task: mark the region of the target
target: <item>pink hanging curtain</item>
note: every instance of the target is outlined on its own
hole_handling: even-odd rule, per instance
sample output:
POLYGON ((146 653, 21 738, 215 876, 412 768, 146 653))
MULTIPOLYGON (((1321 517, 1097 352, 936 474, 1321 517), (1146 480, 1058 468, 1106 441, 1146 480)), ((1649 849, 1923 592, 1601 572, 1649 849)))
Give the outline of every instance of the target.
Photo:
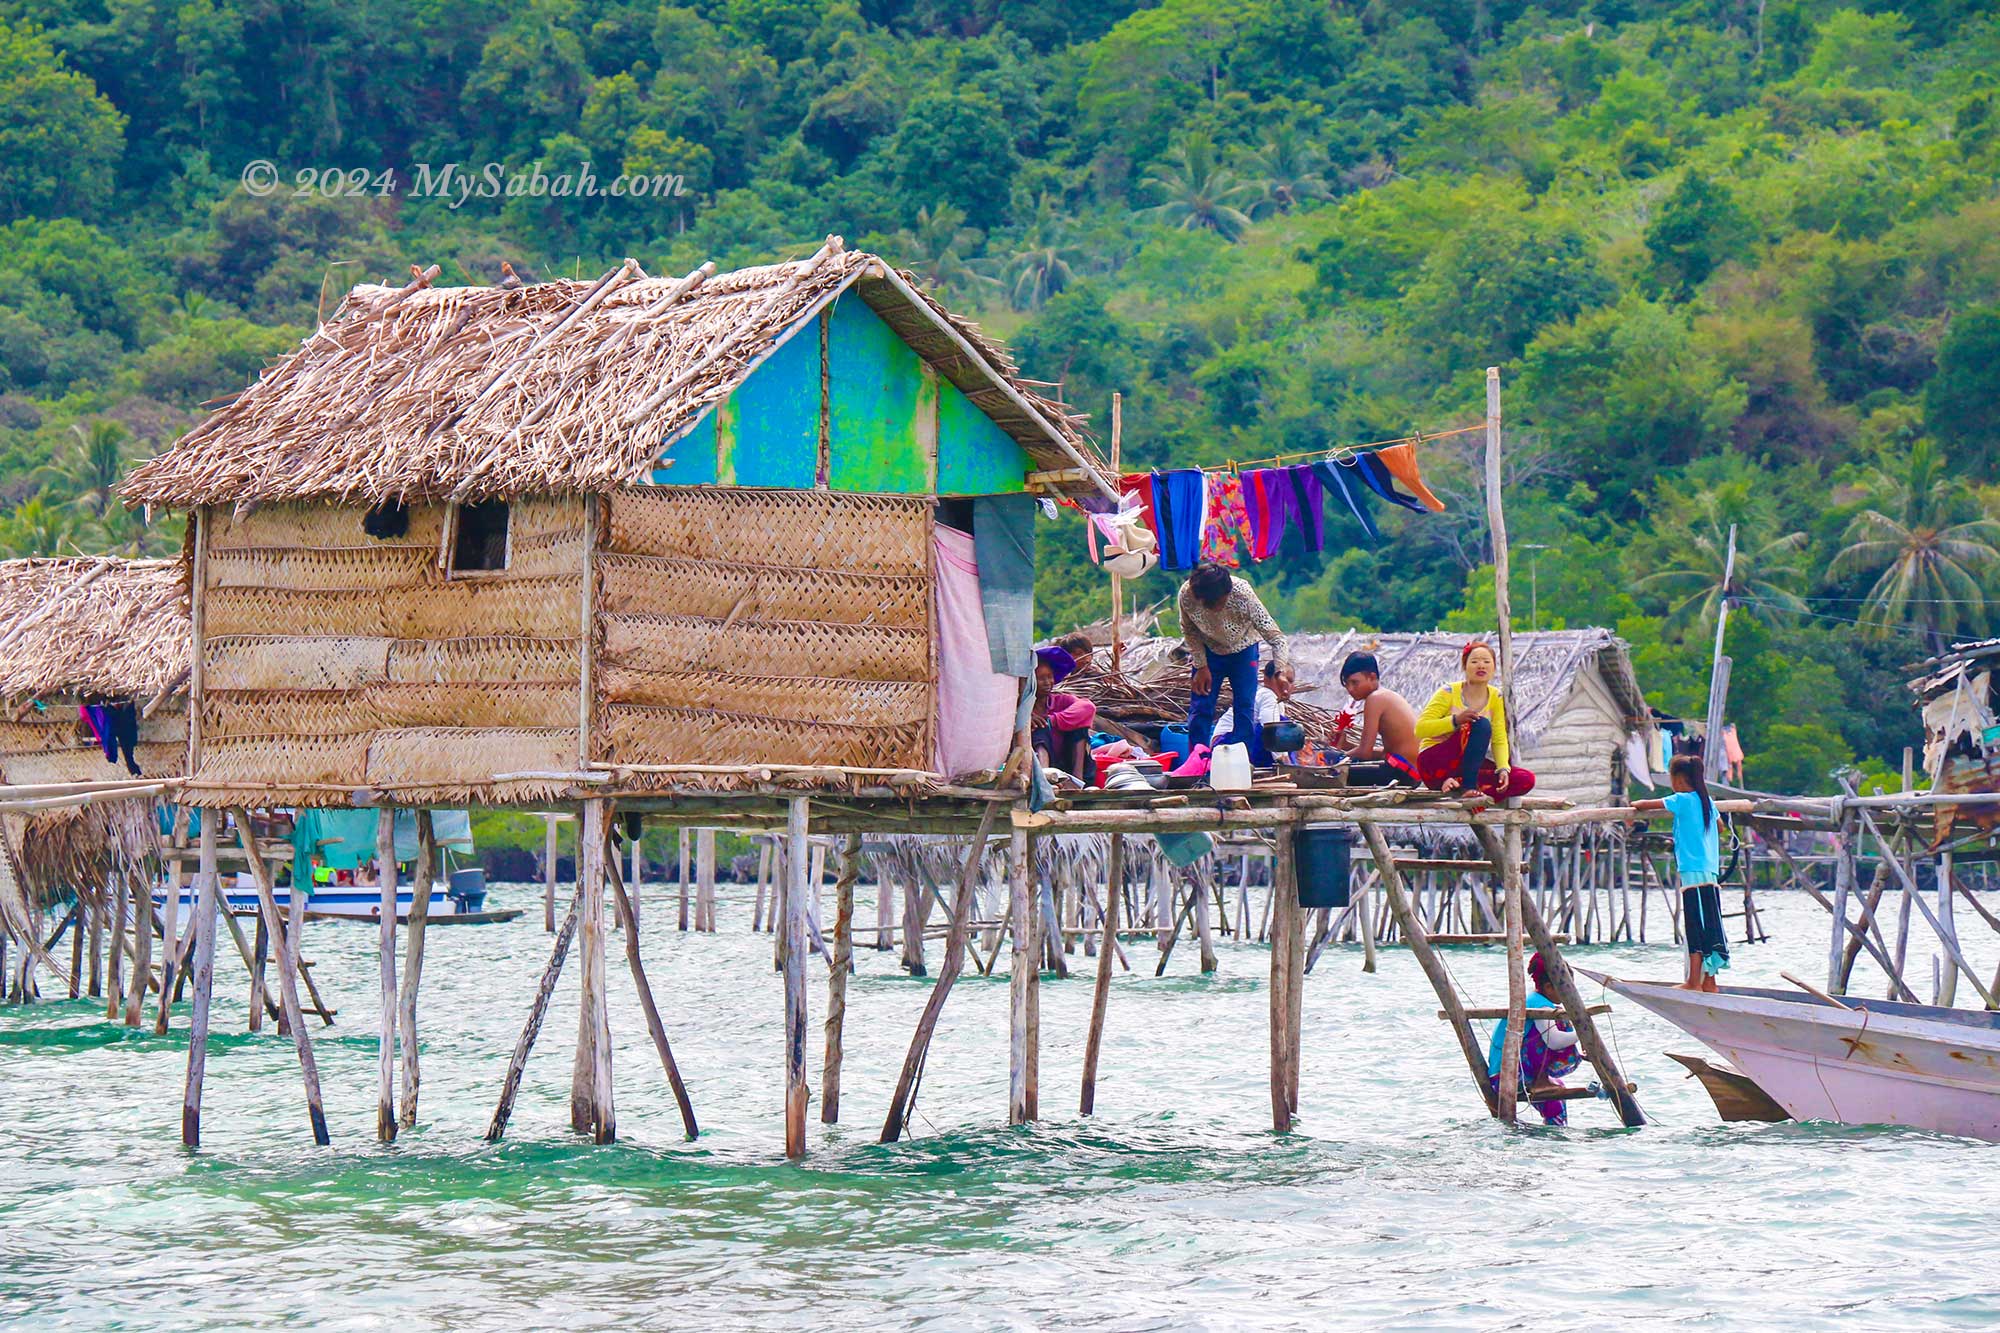
POLYGON ((934 760, 936 771, 950 778, 1003 765, 1010 750, 1021 682, 1017 677, 992 672, 972 536, 941 525, 934 527, 935 568, 934 607, 939 639, 938 728, 934 760))

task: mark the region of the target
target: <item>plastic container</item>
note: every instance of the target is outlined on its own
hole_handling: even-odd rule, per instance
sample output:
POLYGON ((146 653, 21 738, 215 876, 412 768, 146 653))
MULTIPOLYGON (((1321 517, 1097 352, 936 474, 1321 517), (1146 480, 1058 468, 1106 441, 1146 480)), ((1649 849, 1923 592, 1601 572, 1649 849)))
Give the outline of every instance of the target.
POLYGON ((1301 724, 1287 719, 1277 722, 1264 724, 1262 728, 1262 739, 1266 750, 1273 754, 1291 753, 1303 747, 1306 739, 1304 728, 1301 724))
POLYGON ((1211 788, 1217 790, 1249 790, 1252 785, 1253 772, 1247 745, 1233 742, 1218 746, 1212 751, 1209 778, 1211 788))
POLYGON ((1162 757, 1172 753, 1175 757, 1169 768, 1177 767, 1191 752, 1190 738, 1186 726, 1181 724, 1169 724, 1161 728, 1157 749, 1162 757))
POLYGON ((1300 906, 1304 908, 1344 908, 1350 904, 1350 885, 1352 830, 1346 826, 1327 824, 1308 824, 1300 829, 1295 839, 1295 860, 1300 906))

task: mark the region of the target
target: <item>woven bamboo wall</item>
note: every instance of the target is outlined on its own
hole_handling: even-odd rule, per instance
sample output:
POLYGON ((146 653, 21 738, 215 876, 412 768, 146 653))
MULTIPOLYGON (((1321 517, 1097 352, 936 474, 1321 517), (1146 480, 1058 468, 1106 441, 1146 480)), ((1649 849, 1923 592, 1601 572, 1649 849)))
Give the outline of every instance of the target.
POLYGON ((363 532, 364 507, 276 503, 240 517, 216 510, 207 535, 203 597, 203 697, 198 782, 215 788, 325 787, 321 796, 300 790, 299 803, 345 803, 344 791, 369 786, 413 799, 464 799, 485 794, 496 772, 573 771, 577 761, 585 509, 581 498, 535 498, 511 505, 508 569, 447 579, 437 563, 446 507, 412 506, 408 533, 383 542, 363 532))
POLYGON ((596 630, 591 758, 599 762, 641 764, 808 764, 929 769, 936 720, 931 555, 932 500, 917 497, 715 487, 653 487, 620 492, 604 499, 605 520, 594 566, 596 630))
MULTIPOLYGON (((51 705, 17 720, 0 721, 0 781, 17 784, 121 780, 129 776, 121 758, 116 764, 106 760, 96 740, 80 721, 76 705, 51 705)), ((185 710, 164 710, 141 723, 133 757, 146 777, 179 777, 186 763, 187 717, 185 710)))

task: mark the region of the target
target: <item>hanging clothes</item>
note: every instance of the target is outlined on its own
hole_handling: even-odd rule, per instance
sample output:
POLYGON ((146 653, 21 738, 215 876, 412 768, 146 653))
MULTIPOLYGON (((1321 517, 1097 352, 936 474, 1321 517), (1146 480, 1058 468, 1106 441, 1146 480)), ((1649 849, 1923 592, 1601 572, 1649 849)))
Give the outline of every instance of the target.
POLYGON ((1381 460, 1389 473, 1409 487, 1423 506, 1432 512, 1442 512, 1447 506, 1434 495, 1423 482, 1419 469, 1415 444, 1407 441, 1375 451, 1373 456, 1381 460))
POLYGON ((1627 738, 1623 751, 1627 774, 1634 783, 1650 788, 1655 785, 1651 774, 1648 738, 1644 733, 1633 732, 1627 738))
POLYGON ((1033 634, 1033 599, 1036 557, 1035 498, 1025 495, 976 497, 973 502, 973 541, 985 632, 992 670, 1018 676, 1032 675, 1033 634))
POLYGON ((1393 476, 1377 453, 1364 453, 1354 460, 1354 469, 1365 485, 1383 500, 1415 512, 1426 512, 1423 502, 1396 489, 1393 476))
POLYGON ((1206 504, 1200 558, 1237 569, 1244 560, 1252 557, 1252 544, 1248 514, 1241 476, 1231 472, 1206 473, 1206 504))
POLYGON ((1152 473, 1138 473, 1121 475, 1119 486, 1121 494, 1137 498, 1145 525, 1158 536, 1159 526, 1155 510, 1155 500, 1152 473))
POLYGON ((1282 533, 1282 523, 1273 521, 1273 508, 1266 484, 1272 473, 1270 469, 1254 469, 1242 474, 1241 481, 1249 527, 1252 558, 1260 561, 1268 559, 1275 553, 1282 533))
POLYGON ((1348 482, 1346 469, 1331 460, 1323 460, 1313 466, 1316 473, 1329 487, 1338 491, 1364 532, 1371 541, 1379 541, 1381 537, 1379 530, 1368 513, 1365 504, 1348 482))
POLYGON ((1324 523, 1322 511, 1324 490, 1320 479, 1309 465, 1291 465, 1280 470, 1279 490, 1288 497, 1284 502, 1287 518, 1297 526, 1310 550, 1317 553, 1324 550, 1324 523))
POLYGON ((138 709, 130 699, 105 703, 85 703, 79 711, 101 748, 107 762, 116 764, 122 754, 127 771, 134 776, 142 775, 134 754, 138 738, 138 709))
POLYGON ((1158 526, 1156 530, 1161 546, 1160 567, 1171 570, 1190 569, 1200 557, 1205 495, 1204 474, 1198 469, 1182 469, 1165 473, 1155 472, 1152 477, 1158 526))

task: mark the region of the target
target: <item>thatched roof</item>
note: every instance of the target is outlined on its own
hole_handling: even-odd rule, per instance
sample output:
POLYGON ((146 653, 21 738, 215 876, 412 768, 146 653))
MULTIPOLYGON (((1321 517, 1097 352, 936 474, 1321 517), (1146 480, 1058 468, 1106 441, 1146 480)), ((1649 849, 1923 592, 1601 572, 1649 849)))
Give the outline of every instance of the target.
POLYGON ((715 274, 711 264, 681 279, 649 277, 631 260, 596 283, 557 281, 518 287, 428 288, 426 275, 404 288, 358 285, 331 321, 160 456, 137 468, 122 488, 127 501, 171 508, 311 499, 364 502, 512 497, 537 493, 599 493, 649 479, 664 444, 739 385, 778 341, 850 288, 1020 444, 1041 469, 1106 468, 1080 434, 1081 419, 1021 380, 1003 348, 917 290, 912 279, 870 254, 846 251, 834 237, 810 259, 715 274))
MULTIPOLYGON (((1523 632, 1513 635, 1514 673, 1511 736, 1530 749, 1540 741, 1569 698, 1579 673, 1594 666, 1631 728, 1647 727, 1647 706, 1634 676, 1627 645, 1606 629, 1588 628, 1574 630, 1523 632)), ((1350 630, 1342 633, 1290 635, 1290 644, 1298 683, 1319 687, 1304 697, 1320 708, 1338 709, 1351 701, 1338 682, 1340 666, 1351 652, 1372 651, 1381 663, 1383 684, 1402 693, 1419 709, 1436 689, 1461 676, 1459 651, 1468 639, 1491 641, 1494 636, 1439 632, 1415 634, 1350 630)), ((1180 639, 1152 638, 1125 645, 1123 663, 1128 674, 1186 671, 1185 661, 1175 659, 1180 639)))
POLYGON ((74 557, 0 561, 0 700, 83 694, 154 696, 183 684, 189 672, 191 633, 183 565, 175 560, 131 560, 112 557, 74 557))

